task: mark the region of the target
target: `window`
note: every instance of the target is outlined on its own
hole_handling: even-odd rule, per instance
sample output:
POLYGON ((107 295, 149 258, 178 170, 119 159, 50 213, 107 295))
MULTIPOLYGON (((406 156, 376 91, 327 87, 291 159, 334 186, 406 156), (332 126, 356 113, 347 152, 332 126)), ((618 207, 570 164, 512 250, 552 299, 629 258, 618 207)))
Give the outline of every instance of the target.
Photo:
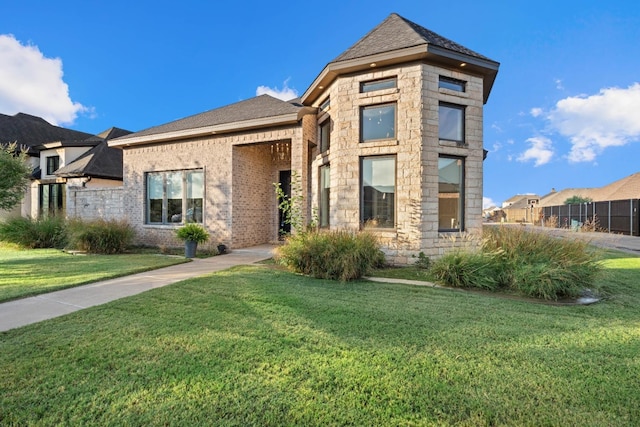
POLYGON ((392 77, 394 78, 389 78, 385 79, 363 82, 360 85, 360 92, 363 93, 386 89, 395 88, 397 87, 397 77, 392 77))
POLYGON ((391 139, 395 138, 396 104, 386 104, 361 107, 361 142, 376 140, 391 139))
POLYGON ((320 110, 325 111, 329 109, 330 105, 330 98, 328 97, 320 104, 319 108, 320 110))
POLYGON ((43 184, 39 186, 40 214, 43 216, 55 215, 58 211, 64 211, 65 205, 65 184, 59 184, 43 184))
POLYGON ((320 137, 319 135, 320 143, 320 152, 323 153, 330 149, 330 129, 331 121, 327 120, 320 124, 319 129, 320 137))
POLYGON ((373 227, 386 228, 395 228, 395 184, 396 178, 395 167, 395 156, 380 156, 378 157, 367 157, 361 159, 361 220, 364 225, 373 227))
POLYGON ((147 184, 146 223, 159 224, 193 222, 202 223, 203 214, 204 174, 202 170, 193 170, 191 171, 179 171, 147 173, 146 186, 147 184))
POLYGON ((464 129, 465 115, 465 107, 459 105, 443 103, 440 103, 439 108, 439 139, 454 141, 460 143, 464 143, 465 135, 464 129))
POLYGON ((439 225, 439 231, 460 231, 464 230, 463 218, 464 218, 463 208, 464 204, 464 158, 441 156, 438 161, 439 177, 438 205, 439 225))
POLYGON ((330 208, 330 165, 325 165, 319 168, 320 181, 319 200, 318 218, 320 227, 328 227, 330 224, 329 218, 330 208))
POLYGON ((46 174, 49 175, 53 175, 56 170, 59 169, 60 157, 58 156, 51 156, 46 158, 46 174))
POLYGON ((466 92, 466 82, 460 80, 442 76, 439 76, 439 88, 447 89, 459 92, 466 92))

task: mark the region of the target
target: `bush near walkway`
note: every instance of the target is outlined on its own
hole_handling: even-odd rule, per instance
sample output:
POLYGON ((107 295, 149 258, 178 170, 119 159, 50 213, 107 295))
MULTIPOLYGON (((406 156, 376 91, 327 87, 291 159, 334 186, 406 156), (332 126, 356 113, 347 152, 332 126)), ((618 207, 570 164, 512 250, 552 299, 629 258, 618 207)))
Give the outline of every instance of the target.
POLYGON ((543 233, 533 232, 512 227, 485 227, 480 251, 454 251, 442 257, 434 263, 432 272, 435 277, 450 286, 514 291, 522 295, 549 300, 556 300, 560 298, 576 298, 587 288, 594 288, 594 282, 602 268, 598 252, 589 246, 588 242, 572 239, 560 239, 543 233))
POLYGON ((276 256, 276 261, 296 272, 319 278, 347 281, 361 278, 372 269, 383 265, 385 260, 374 235, 368 232, 330 231, 310 231, 293 234, 287 238, 285 245, 278 248, 276 256))

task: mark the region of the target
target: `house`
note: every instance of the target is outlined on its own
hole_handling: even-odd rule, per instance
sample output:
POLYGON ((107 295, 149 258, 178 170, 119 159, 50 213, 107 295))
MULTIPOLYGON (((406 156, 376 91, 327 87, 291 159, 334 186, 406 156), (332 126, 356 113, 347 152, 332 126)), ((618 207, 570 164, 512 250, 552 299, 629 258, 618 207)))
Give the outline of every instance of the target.
POLYGON ((235 249, 275 241, 283 227, 274 190, 274 182, 304 199, 302 214, 308 221, 316 214, 320 227, 327 229, 369 229, 378 236, 390 262, 407 263, 420 252, 436 257, 455 244, 446 234, 462 232, 480 232, 482 223, 483 107, 489 96, 500 64, 393 13, 361 39, 325 66, 300 99, 283 101, 263 95, 108 141, 110 146, 123 149, 123 196, 126 216, 136 230, 141 244, 176 245, 174 229, 186 220, 202 223, 216 241, 235 249))
POLYGON ((30 163, 34 170, 31 181, 21 205, 10 212, 3 212, 0 216, 21 215, 35 218, 41 215, 47 215, 53 212, 66 214, 66 205, 70 199, 69 192, 72 187, 90 187, 97 188, 122 186, 122 151, 108 146, 107 140, 125 135, 131 132, 116 128, 112 128, 98 135, 86 133, 51 125, 42 118, 22 113, 12 116, 0 114, 0 144, 16 142, 21 146, 26 147, 30 163))

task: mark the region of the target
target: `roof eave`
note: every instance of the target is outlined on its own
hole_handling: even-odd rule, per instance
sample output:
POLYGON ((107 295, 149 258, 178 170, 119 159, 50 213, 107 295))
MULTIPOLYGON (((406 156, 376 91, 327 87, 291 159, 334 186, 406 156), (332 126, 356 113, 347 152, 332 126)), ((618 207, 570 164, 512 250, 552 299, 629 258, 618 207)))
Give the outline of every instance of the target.
POLYGON ((282 115, 221 124, 161 133, 146 135, 135 137, 124 137, 108 141, 108 146, 116 148, 120 148, 150 143, 165 142, 203 136, 223 134, 233 132, 249 130, 276 126, 280 126, 297 123, 299 120, 300 112, 295 112, 282 115))
POLYGON ((378 68, 415 61, 428 61, 466 72, 483 76, 484 82, 483 102, 486 103, 495 80, 499 66, 497 62, 472 56, 442 48, 429 44, 422 44, 413 47, 376 54, 354 59, 329 63, 316 78, 302 96, 300 101, 305 105, 310 105, 320 97, 328 86, 340 75, 374 68, 378 68))

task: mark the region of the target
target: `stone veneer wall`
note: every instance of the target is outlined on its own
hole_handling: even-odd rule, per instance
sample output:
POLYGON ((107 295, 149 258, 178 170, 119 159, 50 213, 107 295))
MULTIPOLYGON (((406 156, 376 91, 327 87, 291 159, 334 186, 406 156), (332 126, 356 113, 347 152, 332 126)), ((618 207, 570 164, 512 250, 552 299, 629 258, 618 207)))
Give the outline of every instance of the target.
POLYGON ((213 243, 224 243, 232 249, 270 242, 277 239, 277 210, 273 183, 278 180, 278 171, 291 169, 290 163, 272 163, 269 144, 288 140, 292 141, 292 151, 301 144, 302 129, 299 125, 245 132, 124 148, 124 214, 136 230, 140 244, 178 246, 182 243, 175 238, 175 230, 179 225, 157 225, 145 224, 145 172, 192 169, 204 169, 205 188, 203 224, 209 231, 213 243))
POLYGON ((438 232, 438 155, 445 154, 465 157, 465 230, 474 233, 481 231, 482 186, 482 79, 422 63, 413 63, 386 69, 375 70, 357 75, 339 77, 318 100, 318 107, 329 95, 331 101, 328 111, 319 113, 317 121, 332 120, 330 150, 320 155, 315 150, 311 171, 314 183, 311 187, 313 206, 318 206, 318 168, 326 163, 331 166, 330 221, 332 229, 360 230, 360 159, 367 156, 396 155, 396 229, 371 229, 379 237, 388 260, 393 263, 402 264, 411 263, 420 251, 431 257, 438 257, 453 246, 450 239, 438 232), (360 143, 360 106, 396 102, 396 139, 360 143), (461 146, 438 140, 438 112, 439 100, 466 106, 466 146, 461 146), (397 76, 397 88, 360 94, 360 82, 397 76), (467 91, 463 93, 438 88, 439 74, 467 81, 467 91))
POLYGON ((93 220, 97 219, 112 220, 124 220, 123 187, 94 188, 68 187, 67 190, 68 197, 66 203, 66 214, 68 218, 79 218, 85 220, 93 220))

